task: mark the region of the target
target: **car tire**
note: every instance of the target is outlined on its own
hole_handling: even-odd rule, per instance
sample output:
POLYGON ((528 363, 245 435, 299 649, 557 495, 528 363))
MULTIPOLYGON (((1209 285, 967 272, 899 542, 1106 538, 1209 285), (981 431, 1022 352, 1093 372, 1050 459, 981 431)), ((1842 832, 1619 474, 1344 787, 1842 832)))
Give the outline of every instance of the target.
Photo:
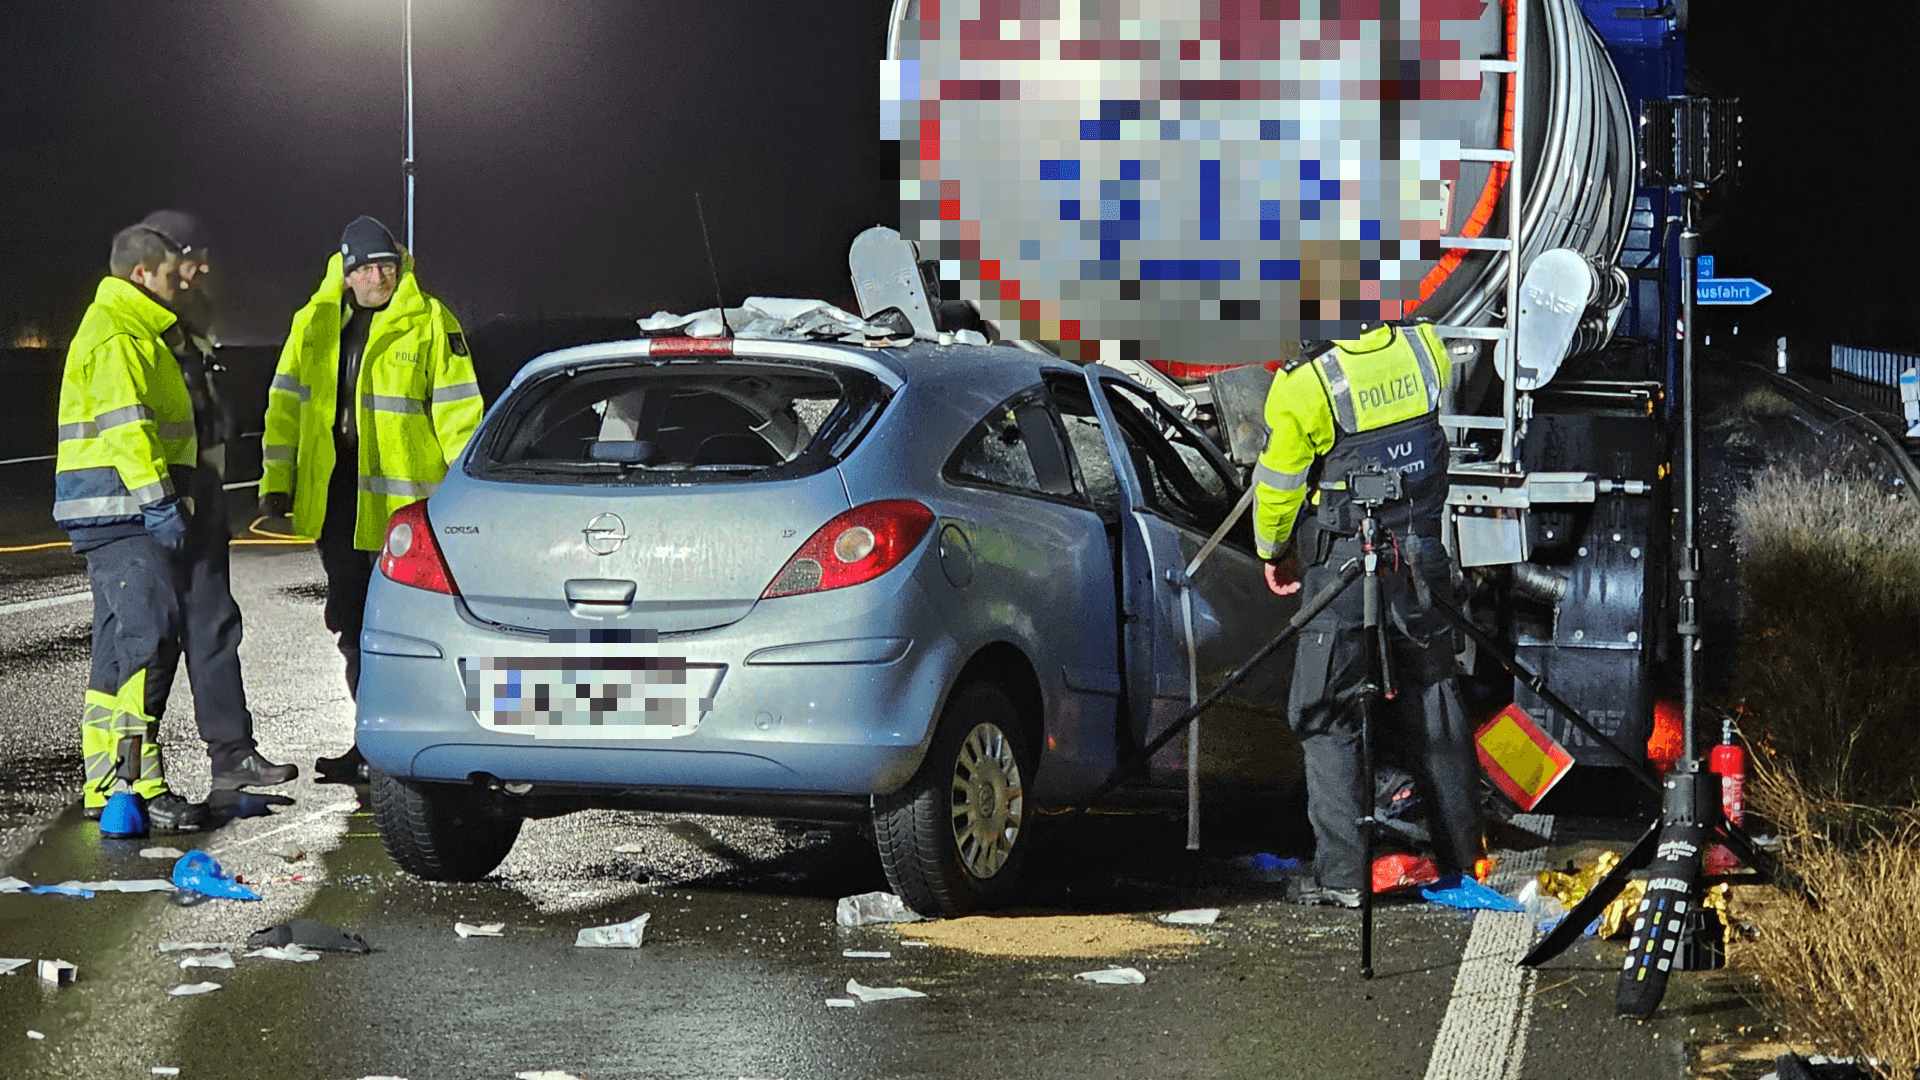
POLYGON ((873 815, 875 840, 889 884, 911 909, 928 917, 951 917, 1004 903, 1014 890, 1028 845, 1033 812, 1024 787, 1033 770, 1033 757, 1019 726, 1018 712, 1006 692, 994 682, 979 682, 958 687, 943 710, 931 748, 917 773, 899 792, 877 799, 873 815))
POLYGON ((493 871, 507 856, 518 836, 523 818, 498 814, 481 789, 464 785, 409 782, 372 768, 370 772, 370 799, 375 820, 387 853, 402 870, 430 881, 477 881, 493 871))

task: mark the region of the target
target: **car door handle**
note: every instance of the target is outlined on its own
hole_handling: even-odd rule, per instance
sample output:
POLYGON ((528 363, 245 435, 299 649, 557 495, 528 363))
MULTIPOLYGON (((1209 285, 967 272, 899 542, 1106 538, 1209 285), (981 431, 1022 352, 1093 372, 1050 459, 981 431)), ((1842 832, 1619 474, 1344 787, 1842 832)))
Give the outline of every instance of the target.
POLYGON ((636 593, 637 587, 635 581, 614 579, 569 579, 564 584, 565 597, 570 604, 585 604, 630 606, 636 593))

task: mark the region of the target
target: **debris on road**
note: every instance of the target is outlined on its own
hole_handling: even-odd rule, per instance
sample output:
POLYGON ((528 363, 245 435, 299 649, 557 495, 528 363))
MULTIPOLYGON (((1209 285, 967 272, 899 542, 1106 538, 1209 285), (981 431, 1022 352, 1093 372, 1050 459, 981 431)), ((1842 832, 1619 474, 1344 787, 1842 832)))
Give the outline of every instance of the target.
POLYGON ((225 969, 232 969, 235 965, 231 955, 224 952, 203 956, 188 956, 181 959, 179 966, 183 969, 197 967, 225 969))
POLYGON ((297 861, 305 857, 306 851, 295 845, 289 844, 270 850, 268 854, 274 855, 289 863, 297 861))
POLYGON ((141 849, 138 855, 143 858, 176 860, 182 857, 185 853, 179 849, 168 846, 155 846, 141 849))
POLYGON ((224 943, 204 942, 180 942, 165 941, 157 943, 157 948, 159 952, 196 951, 226 951, 231 949, 230 945, 224 943))
MULTIPOLYGON (((1542 891, 1538 879, 1529 879, 1514 897, 1537 927, 1543 932, 1548 932, 1568 914, 1568 909, 1559 899, 1542 891)), ((1592 929, 1597 928, 1597 922, 1587 928, 1592 929)))
POLYGON ((849 998, 827 998, 824 1003, 831 1008, 852 1008, 856 1007, 858 1003, 853 999, 849 998))
POLYGON ((259 894, 239 883, 215 860, 205 852, 196 850, 183 855, 174 865, 171 886, 211 897, 252 901, 261 900, 259 894))
POLYGON ((1376 858, 1372 870, 1372 887, 1375 894, 1383 894, 1420 885, 1428 885, 1439 881, 1441 877, 1437 866, 1431 858, 1403 853, 1391 853, 1376 858))
POLYGON ((499 922, 475 925, 464 922, 456 922, 454 929, 457 935, 464 939, 478 936, 499 937, 503 936, 504 922, 499 922))
POLYGON ((850 978, 846 985, 846 991, 862 1002, 872 1002, 886 1000, 928 997, 925 993, 903 987, 867 987, 850 978))
POLYGON ((567 1072, 556 1070, 533 1070, 514 1073, 515 1080, 579 1080, 581 1079, 567 1072))
POLYGON ((1431 902, 1465 910, 1489 910, 1507 912, 1521 912, 1525 910, 1520 903, 1470 878, 1455 874, 1420 889, 1420 895, 1431 902))
POLYGON ((134 880, 70 881, 62 882, 57 888, 64 890, 78 890, 92 893, 107 892, 134 893, 174 890, 175 886, 172 882, 160 879, 138 879, 134 880))
POLYGON ((28 891, 31 887, 30 883, 16 877, 9 876, 0 878, 0 894, 21 892, 28 891))
POLYGON ((1094 914, 1090 915, 972 916, 923 923, 899 930, 901 936, 984 955, 1036 958, 1099 958, 1133 956, 1157 950, 1203 944, 1193 931, 1122 914, 1094 914))
POLYGON ((353 953, 369 953, 373 950, 363 937, 310 919, 298 918, 258 931, 248 937, 247 945, 251 948, 297 945, 307 949, 322 952, 353 953))
POLYGON ((152 1074, 158 1076, 178 1076, 180 1073, 180 1068, 171 1066, 155 1066, 150 1069, 152 1074))
POLYGON ((200 982, 198 983, 177 985, 168 992, 173 996, 193 996, 208 993, 222 989, 222 984, 210 982, 200 982))
MULTIPOLYGON (((1591 863, 1572 872, 1543 871, 1536 876, 1540 891, 1560 901, 1569 911, 1585 897, 1588 891, 1612 870, 1619 861, 1618 853, 1603 850, 1591 863)), ((1638 878, 1627 881, 1620 895, 1604 909, 1597 923, 1596 935, 1602 939, 1611 938, 1623 930, 1630 922, 1645 892, 1646 882, 1638 878)))
POLYGON ((1101 970, 1078 973, 1073 978, 1099 984, 1112 985, 1141 985, 1146 981, 1144 974, 1135 968, 1117 966, 1101 970))
POLYGON ((645 929, 651 913, 644 913, 627 922, 598 927, 583 928, 578 931, 575 942, 575 947, 590 948, 637 948, 641 946, 645 929))
POLYGON ((27 958, 8 958, 0 957, 0 975, 11 975, 13 971, 28 964, 32 961, 27 958))
POLYGON ((846 958, 875 959, 890 959, 892 955, 891 951, 877 950, 861 950, 843 949, 842 955, 846 958))
POLYGON ((70 985, 77 977, 77 968, 71 963, 63 960, 55 959, 53 960, 40 960, 36 968, 41 981, 57 986, 70 985))
POLYGON ((45 1040, 44 1033, 29 1028, 26 1033, 28 1038, 32 1040, 45 1040))
POLYGON ((59 885, 46 885, 34 886, 25 891, 31 894, 40 895, 63 895, 83 899, 92 899, 96 895, 93 891, 64 884, 59 885))
POLYGON ((1198 909, 1186 909, 1170 912, 1159 917, 1160 922, 1176 925, 1213 925, 1220 914, 1220 908, 1200 908, 1198 909))
POLYGON ((612 850, 616 853, 627 854, 637 854, 645 852, 645 846, 637 843, 624 843, 615 846, 612 850))
POLYGON ((319 960, 320 954, 296 944, 290 944, 282 946, 263 947, 243 954, 245 958, 260 958, 296 962, 310 962, 319 960))
POLYGON ((923 917, 909 908, 897 894, 877 891, 840 898, 836 908, 836 922, 841 926, 852 927, 882 923, 917 922, 923 921, 923 917))

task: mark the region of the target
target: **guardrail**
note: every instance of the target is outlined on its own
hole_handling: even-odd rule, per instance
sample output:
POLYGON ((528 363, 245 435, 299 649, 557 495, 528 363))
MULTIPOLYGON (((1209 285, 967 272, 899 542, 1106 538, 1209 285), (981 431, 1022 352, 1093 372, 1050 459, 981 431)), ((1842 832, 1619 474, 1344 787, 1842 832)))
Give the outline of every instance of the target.
POLYGON ((1900 408, 1899 382, 1901 373, 1920 365, 1920 356, 1883 350, 1877 350, 1834 344, 1831 348, 1831 370, 1836 377, 1845 377, 1854 387, 1867 396, 1894 409, 1900 408))

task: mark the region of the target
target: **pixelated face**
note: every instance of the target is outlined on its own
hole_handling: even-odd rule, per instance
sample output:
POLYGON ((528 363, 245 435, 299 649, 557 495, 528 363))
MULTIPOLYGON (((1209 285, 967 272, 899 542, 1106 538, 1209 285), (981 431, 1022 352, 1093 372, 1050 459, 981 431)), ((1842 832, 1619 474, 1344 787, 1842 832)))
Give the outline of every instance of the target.
POLYGON ((1398 318, 1413 308, 1437 256, 1460 146, 1495 144, 1498 94, 1483 89, 1477 62, 1483 48, 1498 54, 1498 12, 1475 0, 901 0, 896 55, 882 64, 883 137, 902 140, 902 232, 1008 335, 1047 340, 1134 341, 1143 358, 1170 368, 1269 360, 1284 341, 1352 335, 1361 319, 1398 318))

